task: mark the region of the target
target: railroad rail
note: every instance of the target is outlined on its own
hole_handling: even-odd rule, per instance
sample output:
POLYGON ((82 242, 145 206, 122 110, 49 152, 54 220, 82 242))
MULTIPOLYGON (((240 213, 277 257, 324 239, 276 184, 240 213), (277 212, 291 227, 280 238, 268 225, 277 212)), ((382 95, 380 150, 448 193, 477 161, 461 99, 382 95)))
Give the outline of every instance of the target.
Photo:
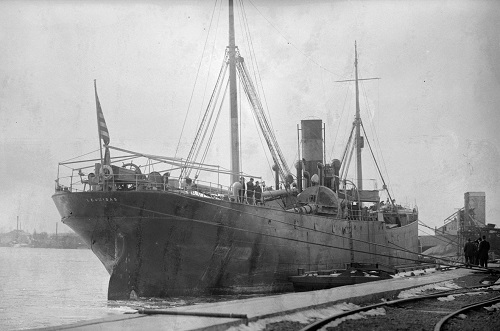
MULTIPOLYGON (((392 300, 366 306, 336 314, 315 322, 301 329, 300 331, 313 331, 318 330, 337 320, 363 312, 365 312, 382 307, 403 305, 412 302, 421 301, 454 295, 476 293, 480 290, 490 292, 496 292, 500 291, 500 286, 493 284, 486 285, 481 285, 441 291, 436 293, 424 295, 420 295, 408 298, 392 300)), ((473 303, 463 307, 448 314, 436 324, 434 330, 438 331, 442 330, 444 325, 450 321, 450 319, 466 311, 500 302, 500 296, 473 303)))

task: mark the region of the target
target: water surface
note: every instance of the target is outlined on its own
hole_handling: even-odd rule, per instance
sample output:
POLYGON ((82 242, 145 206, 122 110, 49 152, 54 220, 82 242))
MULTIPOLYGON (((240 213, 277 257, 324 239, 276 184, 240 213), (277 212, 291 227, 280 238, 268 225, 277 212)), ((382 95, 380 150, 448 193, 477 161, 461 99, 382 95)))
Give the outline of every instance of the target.
POLYGON ((14 330, 52 326, 70 323, 124 313, 115 307, 108 305, 107 296, 107 289, 109 276, 104 267, 89 249, 57 249, 0 247, 0 330, 14 330))

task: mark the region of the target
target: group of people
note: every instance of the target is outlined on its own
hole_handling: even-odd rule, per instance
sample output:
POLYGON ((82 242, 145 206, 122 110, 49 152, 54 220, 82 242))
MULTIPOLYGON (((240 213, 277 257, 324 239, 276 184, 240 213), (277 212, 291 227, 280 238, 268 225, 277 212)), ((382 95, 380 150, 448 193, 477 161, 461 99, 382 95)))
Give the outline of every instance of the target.
POLYGON ((241 177, 239 182, 241 186, 238 191, 238 202, 252 204, 250 205, 258 204, 262 204, 262 188, 258 180, 254 184, 254 178, 250 178, 250 180, 245 184, 245 178, 241 177))
POLYGON ((490 243, 486 240, 486 236, 481 237, 475 241, 473 243, 469 237, 468 240, 464 247, 465 262, 466 268, 471 268, 471 265, 478 265, 487 269, 488 265, 488 253, 490 249, 490 243))

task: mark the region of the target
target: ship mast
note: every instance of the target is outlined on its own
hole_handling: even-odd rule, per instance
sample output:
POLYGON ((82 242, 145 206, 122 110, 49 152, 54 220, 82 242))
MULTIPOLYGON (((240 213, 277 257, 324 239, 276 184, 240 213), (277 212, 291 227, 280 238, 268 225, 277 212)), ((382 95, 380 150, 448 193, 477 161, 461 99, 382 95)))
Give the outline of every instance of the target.
MULTIPOLYGON (((362 149, 364 146, 364 139, 361 135, 361 121, 359 99, 359 81, 368 80, 375 80, 381 78, 358 78, 358 63, 357 44, 355 40, 355 79, 341 80, 335 82, 355 82, 356 106, 356 113, 355 120, 353 124, 353 130, 355 129, 356 132, 354 144, 356 149, 357 173, 357 190, 363 190, 362 175, 362 149)), ((351 141, 351 138, 348 139, 351 141)))
POLYGON ((355 141, 356 147, 357 171, 357 190, 363 190, 362 183, 362 159, 361 154, 363 145, 363 141, 360 132, 361 121, 360 114, 359 99, 358 76, 358 66, 357 45, 355 40, 355 82, 356 104, 356 119, 355 117, 356 135, 355 141))
POLYGON ((238 182, 240 171, 240 153, 239 130, 238 120, 237 97, 236 72, 236 52, 234 26, 234 13, 233 0, 229 0, 229 44, 228 48, 229 56, 229 68, 230 76, 229 74, 230 92, 230 115, 231 137, 231 164, 232 182, 230 183, 238 182))

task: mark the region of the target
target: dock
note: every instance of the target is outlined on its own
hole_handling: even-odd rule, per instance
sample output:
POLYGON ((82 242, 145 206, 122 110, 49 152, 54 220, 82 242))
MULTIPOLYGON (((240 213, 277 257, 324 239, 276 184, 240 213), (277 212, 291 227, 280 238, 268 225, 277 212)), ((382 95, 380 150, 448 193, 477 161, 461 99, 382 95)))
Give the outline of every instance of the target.
POLYGON ((284 294, 238 300, 187 306, 165 309, 170 314, 178 313, 183 315, 143 314, 135 313, 109 317, 65 325, 45 328, 36 330, 94 330, 98 329, 103 331, 120 330, 139 330, 137 329, 182 331, 195 330, 222 330, 243 328, 250 323, 265 319, 284 318, 288 315, 326 308, 341 303, 360 304, 394 298, 402 291, 417 287, 454 280, 461 277, 470 275, 476 271, 469 269, 453 269, 442 271, 426 272, 422 271, 420 275, 409 273, 396 278, 309 292, 288 293, 284 294), (202 316, 211 314, 223 316, 233 314, 235 318, 202 316), (246 319, 241 316, 246 315, 246 319))

